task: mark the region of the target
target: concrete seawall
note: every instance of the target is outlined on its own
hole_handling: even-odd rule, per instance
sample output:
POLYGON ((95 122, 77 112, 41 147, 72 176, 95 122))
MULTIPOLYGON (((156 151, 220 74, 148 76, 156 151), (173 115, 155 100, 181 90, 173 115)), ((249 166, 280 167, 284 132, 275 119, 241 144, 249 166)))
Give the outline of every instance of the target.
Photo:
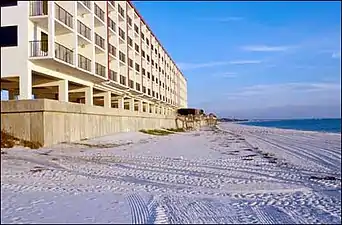
POLYGON ((1 129, 21 139, 40 143, 44 146, 47 146, 62 142, 76 141, 87 138, 93 138, 119 132, 137 131, 142 129, 176 128, 176 115, 164 115, 133 111, 114 108, 106 108, 98 106, 90 106, 81 104, 61 102, 55 100, 43 99, 38 99, 34 100, 23 100, 1 101, 1 129))

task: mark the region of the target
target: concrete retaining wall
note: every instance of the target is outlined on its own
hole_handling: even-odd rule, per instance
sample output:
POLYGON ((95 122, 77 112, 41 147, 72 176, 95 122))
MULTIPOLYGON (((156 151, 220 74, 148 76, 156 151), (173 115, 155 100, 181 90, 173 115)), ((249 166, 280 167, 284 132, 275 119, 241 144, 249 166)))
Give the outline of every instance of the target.
POLYGON ((141 129, 176 128, 175 115, 168 115, 152 114, 144 112, 136 112, 114 108, 106 108, 98 106, 91 106, 74 103, 69 103, 46 99, 38 99, 34 100, 25 100, 1 101, 1 129, 19 138, 30 141, 35 141, 47 146, 62 142, 78 141, 82 139, 102 136, 118 132, 137 131, 141 129))

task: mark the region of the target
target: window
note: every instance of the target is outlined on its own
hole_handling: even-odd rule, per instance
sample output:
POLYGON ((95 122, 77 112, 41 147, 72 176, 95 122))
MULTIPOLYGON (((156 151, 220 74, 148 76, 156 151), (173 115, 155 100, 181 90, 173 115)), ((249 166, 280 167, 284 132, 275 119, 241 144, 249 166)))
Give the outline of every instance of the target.
POLYGON ((108 26, 114 31, 116 31, 116 25, 114 21, 110 19, 109 20, 108 26))
POLYGON ((128 23, 131 27, 132 25, 132 20, 128 15, 127 20, 128 23))
POLYGON ((130 88, 134 88, 134 81, 130 79, 129 82, 129 86, 130 88))
POLYGON ((156 82, 158 85, 158 78, 156 78, 156 82))
POLYGON ((125 18, 125 14, 124 16, 125 12, 124 10, 119 4, 118 6, 118 11, 120 15, 124 18, 125 18))
POLYGON ((156 70, 158 68, 158 64, 156 62, 155 66, 156 70))
POLYGON ((145 68, 142 68, 142 73, 145 77, 146 73, 146 72, 145 68))
POLYGON ((149 47, 150 42, 149 44, 149 39, 146 38, 146 43, 149 47))
POLYGON ((128 45, 132 47, 133 47, 133 41, 129 36, 128 38, 128 45))
POLYGON ((119 60, 125 63, 125 58, 126 58, 125 54, 120 51, 119 52, 119 60))
POLYGON ((157 93, 156 93, 156 94, 157 99, 159 94, 157 93))
POLYGON ((140 91, 140 84, 138 83, 136 83, 136 90, 140 91))
POLYGON ((114 56, 116 56, 116 48, 112 45, 109 43, 108 44, 108 52, 114 56))
POLYGON ((155 81, 155 78, 153 74, 152 77, 152 81, 155 81))
POLYGON ((138 45, 135 43, 135 49, 138 53, 139 51, 140 50, 138 45))
POLYGON ((152 96, 155 97, 155 93, 156 92, 152 91, 152 96))
POLYGON ((135 32, 139 34, 139 29, 137 25, 135 24, 134 23, 134 28, 135 32))
POLYGON ((142 57, 145 58, 146 57, 145 52, 146 51, 142 50, 142 57))
POLYGON ((148 95, 151 95, 151 91, 148 87, 148 95))
POLYGON ((133 60, 129 58, 128 59, 128 63, 129 67, 133 68, 133 60))
POLYGON ((119 29, 119 35, 124 41, 125 39, 125 33, 120 27, 119 29))
POLYGON ((163 63, 164 59, 162 56, 162 61, 163 63))
POLYGON ((110 79, 116 82, 117 82, 117 73, 114 71, 110 70, 110 79))
POLYGON ((150 58, 148 54, 147 57, 147 61, 150 62, 150 58))
POLYGON ((120 75, 120 84, 125 85, 126 85, 126 77, 125 77, 122 75, 120 75))
POLYGON ((154 50, 154 46, 152 45, 151 44, 151 49, 154 50))
POLYGON ((142 40, 145 40, 145 36, 144 36, 143 32, 141 32, 141 36, 142 40))
POLYGON ((152 66, 154 66, 154 60, 152 58, 152 66))
POLYGON ((140 65, 136 63, 135 64, 135 70, 139 72, 140 72, 140 65))
POLYGON ((143 93, 146 93, 146 87, 144 86, 142 87, 143 93))
POLYGON ((150 72, 147 72, 147 76, 149 80, 150 78, 150 72))
POLYGON ((158 53, 156 48, 155 51, 156 56, 158 53))
POLYGON ((159 52, 158 57, 159 59, 161 57, 159 52))
POLYGON ((163 89, 165 86, 163 82, 162 85, 163 89))
POLYGON ((161 67, 159 67, 159 72, 161 72, 161 67))
POLYGON ((46 52, 48 52, 48 35, 46 33, 42 32, 41 33, 41 51, 46 52))

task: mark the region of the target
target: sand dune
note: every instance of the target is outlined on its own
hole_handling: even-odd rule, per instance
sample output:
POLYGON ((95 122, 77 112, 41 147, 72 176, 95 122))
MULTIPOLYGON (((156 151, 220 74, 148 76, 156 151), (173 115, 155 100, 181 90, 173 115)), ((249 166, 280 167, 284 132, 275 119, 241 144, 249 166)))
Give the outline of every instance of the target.
POLYGON ((34 150, 20 148, 8 149, 1 156, 2 167, 1 174, 2 185, 1 223, 33 222, 38 223, 70 223, 74 222, 105 223, 261 223, 265 224, 278 223, 341 223, 341 135, 246 126, 226 123, 222 123, 215 130, 205 129, 197 132, 183 133, 166 136, 151 136, 140 133, 122 133, 77 143, 57 145, 53 147, 34 150))

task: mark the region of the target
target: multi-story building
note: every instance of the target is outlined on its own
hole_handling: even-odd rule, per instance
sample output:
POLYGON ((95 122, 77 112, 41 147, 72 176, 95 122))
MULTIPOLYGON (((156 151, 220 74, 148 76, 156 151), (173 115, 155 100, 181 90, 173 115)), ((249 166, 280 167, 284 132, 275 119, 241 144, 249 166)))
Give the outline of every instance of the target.
POLYGON ((187 81, 181 72, 131 2, 121 1, 18 1, 18 5, 1 9, 1 26, 18 25, 18 47, 1 48, 1 88, 9 91, 10 99, 48 98, 68 102, 75 102, 84 104, 154 113, 168 114, 181 107, 187 107, 187 81))

